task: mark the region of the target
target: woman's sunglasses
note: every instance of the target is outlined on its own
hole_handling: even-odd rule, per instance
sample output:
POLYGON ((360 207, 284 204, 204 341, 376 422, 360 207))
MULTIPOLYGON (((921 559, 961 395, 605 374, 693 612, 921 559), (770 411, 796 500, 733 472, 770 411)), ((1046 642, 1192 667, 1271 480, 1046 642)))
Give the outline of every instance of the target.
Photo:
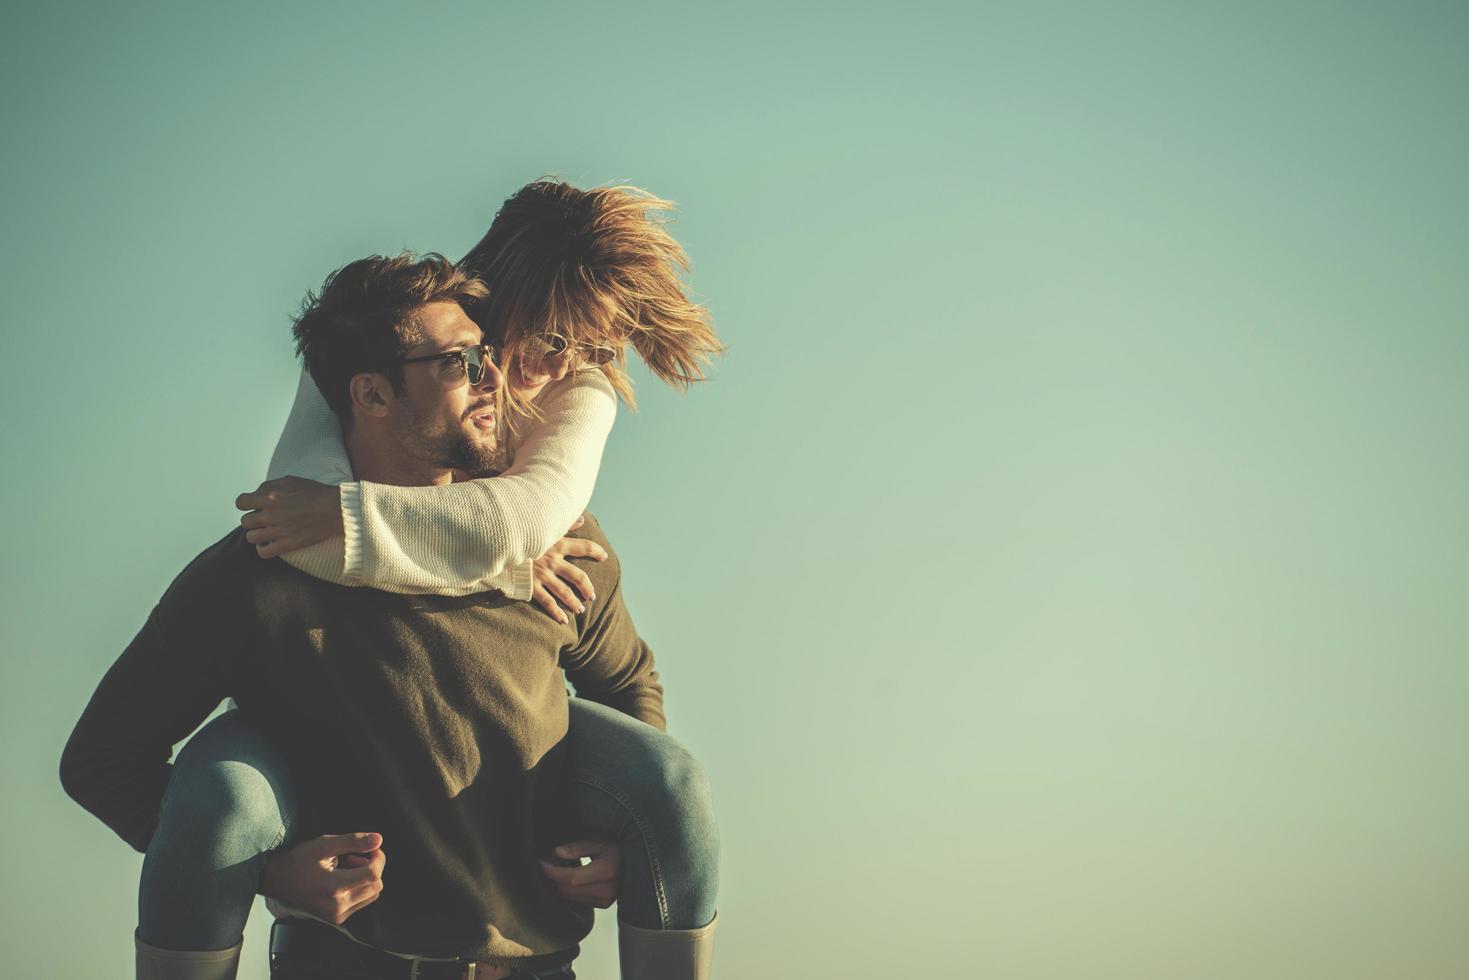
POLYGON ((536 360, 557 359, 573 349, 573 367, 584 368, 596 368, 612 362, 617 357, 618 349, 611 346, 584 343, 574 345, 563 335, 547 333, 528 338, 526 356, 536 360))

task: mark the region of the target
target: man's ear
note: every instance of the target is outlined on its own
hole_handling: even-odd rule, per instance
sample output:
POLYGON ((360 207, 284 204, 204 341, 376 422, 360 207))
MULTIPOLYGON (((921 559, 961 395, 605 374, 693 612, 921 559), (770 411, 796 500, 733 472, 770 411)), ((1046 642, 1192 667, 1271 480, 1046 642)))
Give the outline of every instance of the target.
POLYGON ((378 373, 360 373, 352 377, 349 383, 349 393, 354 412, 360 412, 371 417, 381 418, 386 416, 395 397, 391 383, 385 375, 378 373))

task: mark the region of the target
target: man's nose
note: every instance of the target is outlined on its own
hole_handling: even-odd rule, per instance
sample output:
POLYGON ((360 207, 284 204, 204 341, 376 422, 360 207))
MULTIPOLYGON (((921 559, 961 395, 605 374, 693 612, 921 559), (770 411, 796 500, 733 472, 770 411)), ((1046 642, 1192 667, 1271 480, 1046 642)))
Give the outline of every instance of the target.
POLYGON ((503 374, 499 367, 491 360, 487 359, 483 362, 484 368, 480 382, 472 387, 478 389, 482 389, 490 393, 498 391, 503 383, 503 374))

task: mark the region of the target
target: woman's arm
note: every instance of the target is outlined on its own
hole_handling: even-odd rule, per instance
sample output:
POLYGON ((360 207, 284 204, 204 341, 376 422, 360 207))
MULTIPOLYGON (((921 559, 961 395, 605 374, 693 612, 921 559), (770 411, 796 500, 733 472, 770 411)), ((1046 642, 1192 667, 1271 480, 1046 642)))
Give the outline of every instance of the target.
POLYGON ((340 423, 308 372, 302 369, 296 393, 286 424, 269 464, 267 480, 290 475, 334 485, 353 481, 351 464, 343 438, 340 423))
MULTIPOLYGON (((349 541, 341 525, 344 510, 339 500, 354 477, 338 420, 308 372, 303 368, 287 422, 270 461, 267 481, 294 476, 326 486, 313 488, 324 492, 329 500, 335 492, 328 521, 334 530, 323 537, 311 535, 312 544, 288 552, 268 551, 264 544, 270 540, 260 516, 278 501, 264 499, 264 485, 255 494, 242 494, 236 503, 239 509, 259 512, 241 518, 251 544, 258 544, 263 557, 283 557, 289 564, 317 578, 342 584, 355 584, 346 575, 349 541)), ((360 537, 353 536, 350 543, 360 549, 360 537)), ((320 525, 319 516, 311 522, 320 525)))
POLYGON ((467 592, 496 587, 517 600, 531 598, 533 582, 531 564, 563 536, 588 505, 615 414, 615 397, 610 384, 600 372, 584 372, 547 386, 536 401, 542 418, 529 422, 508 469, 499 476, 436 487, 401 487, 362 481, 355 495, 343 488, 344 523, 358 528, 361 548, 348 547, 348 573, 371 583, 418 591, 417 586, 442 583, 467 592))
MULTIPOLYGON (((615 413, 615 398, 610 383, 598 372, 584 372, 547 386, 536 401, 542 418, 529 422, 508 470, 496 477, 437 487, 402 487, 351 480, 350 466, 337 421, 309 377, 304 375, 286 428, 271 462, 272 479, 289 474, 325 483, 338 482, 342 534, 281 556, 315 577, 402 592, 462 594, 494 588, 520 599, 530 599, 533 585, 532 561, 545 553, 579 517, 589 501, 615 413)), ((261 542, 270 540, 271 507, 286 508, 286 500, 267 501, 265 492, 241 496, 239 507, 259 511, 241 520, 261 542)))

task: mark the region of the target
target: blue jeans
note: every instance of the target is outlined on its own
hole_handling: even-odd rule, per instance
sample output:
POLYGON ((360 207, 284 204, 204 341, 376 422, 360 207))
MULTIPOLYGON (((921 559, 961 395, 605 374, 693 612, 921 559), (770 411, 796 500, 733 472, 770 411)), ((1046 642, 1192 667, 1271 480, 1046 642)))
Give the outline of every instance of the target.
MULTIPOLYGON (((285 763, 271 745, 243 721, 238 711, 227 711, 199 730, 179 752, 161 807, 159 823, 145 856, 140 883, 138 936, 145 943, 168 950, 226 949, 240 942, 268 853, 291 842, 296 806, 285 763)), ((570 701, 569 732, 574 804, 579 820, 594 836, 619 841, 623 854, 618 904, 620 922, 646 929, 690 929, 705 925, 714 917, 718 872, 718 837, 707 779, 695 759, 671 736, 606 706, 575 698, 570 701)))

